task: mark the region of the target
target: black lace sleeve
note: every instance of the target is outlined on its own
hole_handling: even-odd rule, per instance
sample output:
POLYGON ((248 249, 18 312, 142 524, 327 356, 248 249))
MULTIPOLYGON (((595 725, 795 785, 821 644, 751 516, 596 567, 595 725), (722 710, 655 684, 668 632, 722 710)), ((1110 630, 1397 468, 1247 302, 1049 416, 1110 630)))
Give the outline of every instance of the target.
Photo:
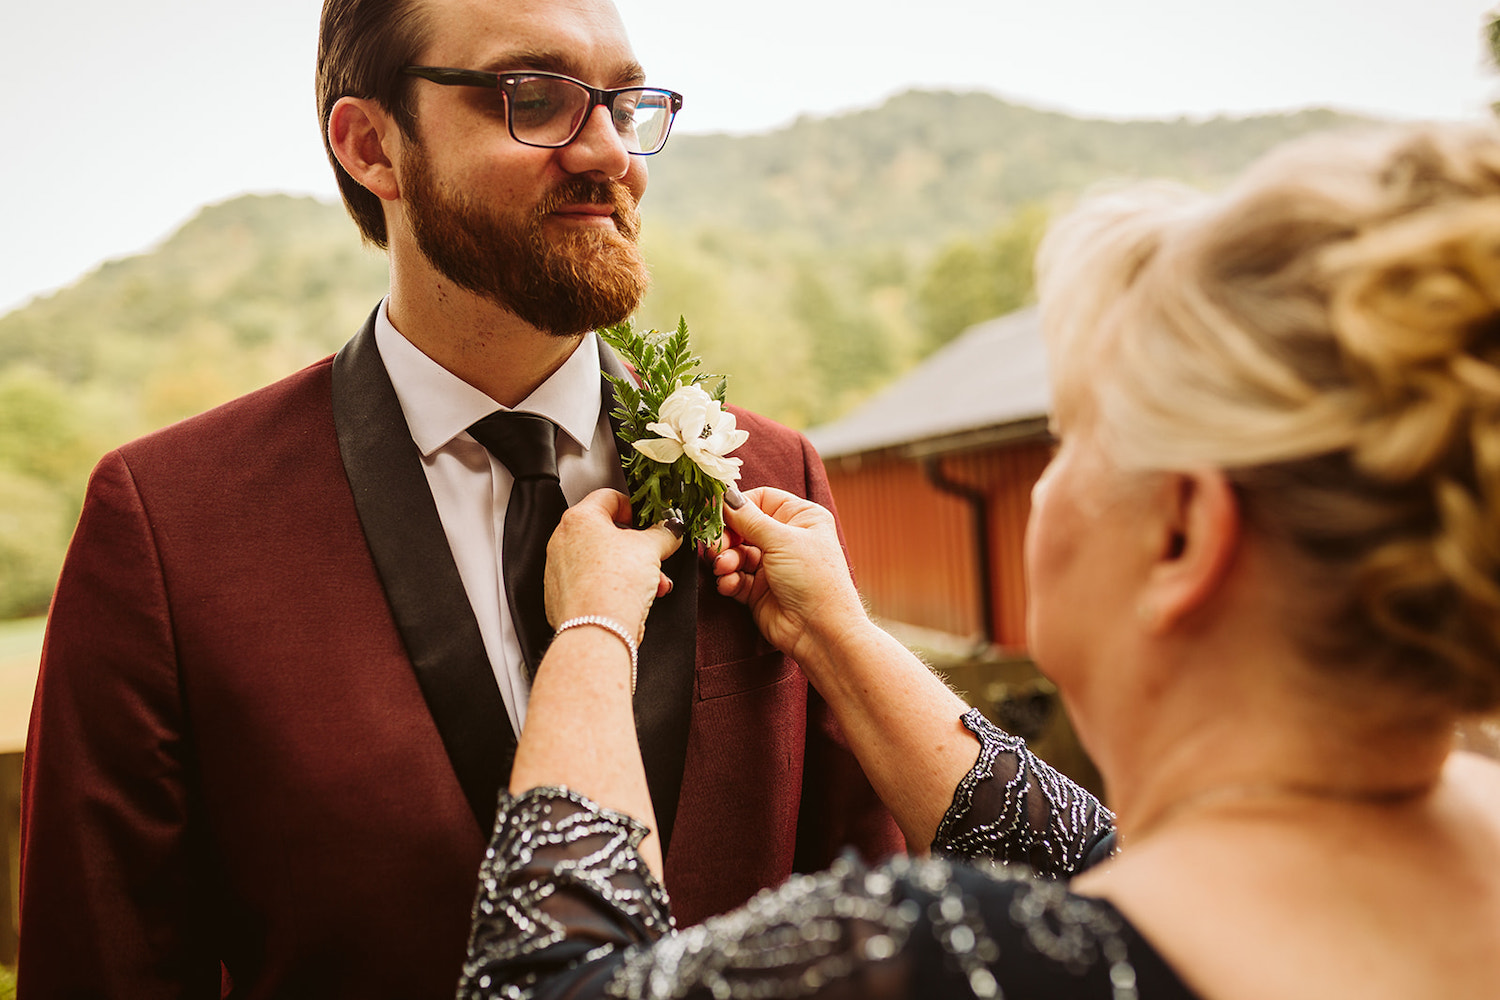
POLYGON ((802 875, 757 896, 744 907, 683 931, 672 929, 663 891, 636 852, 646 829, 636 821, 561 788, 540 788, 515 798, 504 795, 492 845, 481 870, 468 953, 458 993, 459 1000, 579 1000, 596 997, 636 998, 809 997, 825 1000, 973 997, 1037 998, 1066 996, 1078 1000, 1125 1000, 1191 998, 1182 983, 1111 905, 1069 893, 1061 883, 1036 879, 1020 867, 980 871, 940 861, 897 858, 871 871, 850 855, 818 875, 802 875))
POLYGON ((673 927, 666 893, 636 850, 649 829, 627 815, 610 810, 562 787, 541 787, 517 796, 501 794, 495 829, 480 871, 468 950, 458 992, 459 1000, 553 996, 588 995, 587 980, 609 973, 629 945, 654 941, 673 927), (584 966, 586 975, 563 978, 584 992, 536 991, 545 978, 584 966))
POLYGON ((980 741, 977 763, 956 787, 953 802, 940 823, 931 848, 935 854, 973 860, 986 859, 1006 863, 1025 863, 1037 873, 1052 877, 1069 877, 1110 854, 1114 841, 1114 816, 1097 798, 1033 754, 1022 740, 994 726, 976 709, 969 710, 960 720, 980 741))

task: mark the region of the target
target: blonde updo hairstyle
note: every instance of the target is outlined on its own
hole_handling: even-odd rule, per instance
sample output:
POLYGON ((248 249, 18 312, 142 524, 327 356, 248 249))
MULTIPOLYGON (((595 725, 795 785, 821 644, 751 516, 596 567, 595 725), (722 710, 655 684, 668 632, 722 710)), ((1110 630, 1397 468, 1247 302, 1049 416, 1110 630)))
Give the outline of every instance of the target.
POLYGON ((1217 467, 1233 482, 1247 529, 1284 543, 1295 554, 1287 601, 1294 635, 1315 662, 1441 710, 1478 713, 1500 706, 1500 132, 1483 125, 1426 125, 1302 140, 1266 157, 1219 197, 1159 184, 1095 197, 1051 230, 1039 255, 1039 285, 1057 403, 1086 400, 1102 444, 1123 468, 1165 470, 1217 467))

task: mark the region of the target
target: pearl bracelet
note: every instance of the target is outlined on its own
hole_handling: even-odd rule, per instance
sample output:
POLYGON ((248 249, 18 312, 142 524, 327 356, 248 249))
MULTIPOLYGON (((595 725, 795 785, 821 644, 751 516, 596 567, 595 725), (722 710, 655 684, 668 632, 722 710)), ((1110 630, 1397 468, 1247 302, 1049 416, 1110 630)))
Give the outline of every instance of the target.
POLYGON ((614 620, 603 616, 586 615, 572 618, 561 623, 554 632, 554 638, 569 629, 581 626, 594 626, 609 632, 623 641, 629 651, 630 659, 630 691, 633 699, 637 684, 638 646, 633 634, 625 626, 614 620))

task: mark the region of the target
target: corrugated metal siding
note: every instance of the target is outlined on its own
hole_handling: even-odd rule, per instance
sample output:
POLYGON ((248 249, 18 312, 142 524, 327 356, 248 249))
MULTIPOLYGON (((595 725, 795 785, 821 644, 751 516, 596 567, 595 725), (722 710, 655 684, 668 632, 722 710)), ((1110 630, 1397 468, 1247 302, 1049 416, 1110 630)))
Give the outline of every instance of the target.
POLYGON ((1030 442, 948 457, 944 466, 950 476, 983 489, 987 497, 994 618, 997 645, 1009 650, 1020 650, 1026 648, 1026 587, 1024 573, 1024 534, 1029 515, 1031 489, 1049 461, 1051 450, 1048 442, 1030 442))
POLYGON ((980 627, 975 587, 976 569, 969 525, 970 511, 964 501, 939 491, 926 481, 919 463, 878 458, 860 463, 829 462, 829 476, 860 591, 876 615, 965 637, 978 635, 980 627))
MULTIPOLYGON (((969 504, 928 483, 920 462, 885 456, 828 462, 828 473, 861 591, 876 615, 966 638, 976 638, 981 630, 975 549, 969 504)), ((984 490, 987 500, 996 645, 1009 650, 1023 650, 1026 644, 1023 542, 1032 486, 1049 459, 1049 446, 1044 442, 1028 442, 942 457, 941 469, 948 478, 984 490)))

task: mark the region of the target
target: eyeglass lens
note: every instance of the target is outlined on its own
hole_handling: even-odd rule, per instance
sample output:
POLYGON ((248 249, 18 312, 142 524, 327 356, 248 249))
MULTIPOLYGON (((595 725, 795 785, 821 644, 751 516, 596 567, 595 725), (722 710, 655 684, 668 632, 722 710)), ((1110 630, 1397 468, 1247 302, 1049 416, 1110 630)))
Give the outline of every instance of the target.
MULTIPOLYGON (((510 127, 519 141, 548 146, 564 145, 576 136, 591 109, 591 93, 571 81, 549 77, 521 77, 511 89, 510 127)), ((670 94, 648 89, 629 89, 617 93, 610 109, 615 127, 631 152, 654 152, 664 143, 672 116, 670 94)))

